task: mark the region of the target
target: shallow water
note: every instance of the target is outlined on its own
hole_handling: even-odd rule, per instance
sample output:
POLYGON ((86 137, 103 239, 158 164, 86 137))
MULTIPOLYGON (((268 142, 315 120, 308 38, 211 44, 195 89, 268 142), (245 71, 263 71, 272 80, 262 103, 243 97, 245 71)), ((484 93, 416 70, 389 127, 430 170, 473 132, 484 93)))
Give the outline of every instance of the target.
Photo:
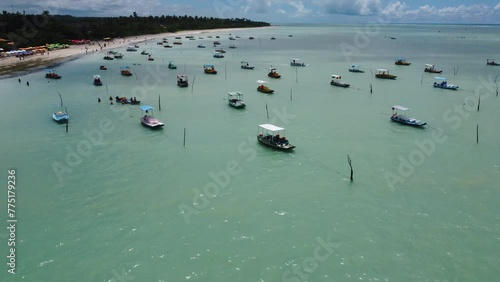
MULTIPOLYGON (((126 52, 123 60, 104 61, 102 53, 88 55, 55 68, 63 79, 47 82, 42 71, 27 75, 1 80, 2 172, 14 167, 17 172, 17 275, 1 281, 426 281, 493 281, 498 276, 499 230, 498 198, 500 133, 497 125, 500 102, 493 83, 500 67, 486 66, 485 59, 498 57, 500 42, 498 26, 392 25, 369 30, 362 26, 299 27, 291 26, 234 32, 242 38, 230 42, 228 33, 205 33, 169 50, 156 44, 159 38, 142 43, 137 53, 126 52), (255 138, 258 124, 269 122, 286 128, 286 136, 297 148, 292 152, 279 152, 259 145, 255 138), (141 126, 139 106, 109 104, 108 96, 137 97, 141 104, 155 106, 154 115, 166 123, 163 129, 155 132, 141 126), (429 123, 425 130, 403 126, 389 121, 392 104, 412 107, 412 115, 429 123), (432 88, 434 74, 422 73, 425 63, 434 63, 450 83, 461 86, 457 92, 432 88), (51 120, 60 92, 70 115, 69 132, 51 120), (242 91, 247 108, 242 111, 229 108, 226 100, 228 91, 242 91), (371 73, 385 67, 398 76, 396 80, 378 80, 371 73), (212 58, 212 40, 219 40, 227 52, 223 59, 212 58), (344 89, 329 85, 331 74, 338 74, 352 86, 344 89), (266 95, 256 91, 256 80, 265 79, 276 94, 266 95), (187 89, 175 86, 176 74, 188 74, 191 84, 187 89), (278 80, 267 79, 266 73, 272 64, 283 77, 278 80), (302 68, 289 67, 290 58, 300 58, 309 65, 302 68), (218 75, 203 74, 202 65, 214 63, 218 75), (129 65, 135 76, 120 77, 119 67, 129 65), (411 66, 394 66, 394 57, 406 57, 411 66), (352 63, 361 64, 364 74, 347 72, 352 63), (100 73, 104 86, 94 87, 92 75, 100 73), (352 158, 354 181, 350 183, 347 153, 352 158), (240 61, 248 61, 256 70, 240 70, 240 61), (139 54, 143 49, 153 53, 154 62, 139 54), (170 71, 165 65, 174 60, 179 69, 170 71), (482 93, 479 113, 477 109, 477 93, 482 93), (102 64, 109 66, 107 72, 97 69, 102 64), (479 123, 479 144, 476 143, 476 127, 479 123), (196 47, 202 41, 206 49, 196 47)), ((8 254, 5 240, 1 237, 1 253, 8 254)))

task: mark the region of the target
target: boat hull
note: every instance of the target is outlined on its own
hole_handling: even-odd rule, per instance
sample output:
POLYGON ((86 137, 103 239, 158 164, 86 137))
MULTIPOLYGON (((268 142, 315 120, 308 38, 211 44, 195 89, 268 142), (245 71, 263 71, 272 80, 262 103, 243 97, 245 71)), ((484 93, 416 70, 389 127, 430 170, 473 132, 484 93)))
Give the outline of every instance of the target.
POLYGON ((63 116, 59 115, 58 115, 55 113, 53 113, 53 117, 52 115, 54 121, 58 123, 67 123, 69 120, 69 116, 67 114, 63 116))
POLYGON ((246 69, 253 70, 254 68, 254 66, 241 66, 242 69, 246 69))
POLYGON ((244 102, 238 101, 236 102, 230 102, 228 103, 229 105, 230 106, 237 109, 242 109, 246 107, 246 104, 244 102))
POLYGON ((362 70, 353 69, 349 69, 349 72, 362 73, 364 73, 364 71, 362 70))
POLYGON ((258 135, 257 138, 258 142, 266 146, 274 148, 280 150, 285 150, 283 151, 295 149, 296 146, 289 144, 288 141, 285 143, 277 143, 272 141, 272 136, 268 135, 266 139, 266 136, 262 136, 258 135))
POLYGON ((291 66, 305 66, 305 63, 290 63, 291 66))
POLYGON ((279 79, 277 78, 281 78, 281 75, 277 74, 268 74, 268 77, 279 79))
POLYGON ((428 69, 424 69, 424 72, 435 73, 442 73, 442 70, 436 70, 428 69))
POLYGON ((386 74, 382 75, 376 74, 375 76, 376 78, 387 79, 394 79, 398 76, 392 75, 388 75, 386 74))
POLYGON ((453 85, 443 85, 436 83, 433 86, 433 87, 438 88, 452 90, 456 90, 460 87, 459 86, 453 85))
POLYGON ((346 88, 350 86, 351 85, 347 83, 337 82, 331 81, 330 84, 334 86, 346 88))
POLYGON ((399 116, 392 116, 391 119, 393 121, 401 124, 406 125, 417 127, 422 127, 426 125, 426 122, 425 122, 418 120, 412 119, 402 118, 399 116))
POLYGON ((263 88, 259 87, 258 86, 257 91, 267 94, 273 94, 274 92, 274 90, 267 88, 263 88))
POLYGON ((164 123, 156 119, 152 118, 141 118, 141 123, 142 125, 151 129, 159 129, 163 128, 164 124, 164 123))

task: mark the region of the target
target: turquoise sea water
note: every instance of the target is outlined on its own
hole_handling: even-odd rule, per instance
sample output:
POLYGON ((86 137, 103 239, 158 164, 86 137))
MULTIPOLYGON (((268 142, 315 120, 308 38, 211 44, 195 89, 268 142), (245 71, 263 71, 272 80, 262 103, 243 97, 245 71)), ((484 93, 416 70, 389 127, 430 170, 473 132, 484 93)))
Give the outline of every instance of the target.
MULTIPOLYGON (((169 50, 156 44, 160 37, 140 44, 139 52, 124 52, 124 60, 104 61, 102 53, 88 55, 54 68, 63 78, 58 81, 46 81, 43 71, 1 80, 0 110, 2 114, 1 173, 7 179, 7 169, 16 168, 17 262, 15 276, 7 273, 7 230, 0 228, 0 250, 4 260, 0 281, 496 281, 499 274, 500 232, 499 199, 500 163, 500 98, 496 96, 495 78, 500 72, 500 67, 486 66, 486 58, 500 59, 500 26, 452 26, 415 25, 359 26, 308 27, 290 26, 232 32, 242 38, 228 40, 229 32, 204 33, 169 50), (275 151, 256 143, 257 124, 270 123, 286 128, 286 136, 297 148, 292 152, 275 151), (141 127, 139 106, 109 104, 108 96, 138 97, 142 104, 155 106, 154 115, 167 124, 160 132, 141 127), (425 129, 406 127, 389 121, 392 104, 412 107, 412 115, 429 123, 425 129), (432 88, 434 74, 422 73, 425 63, 434 63, 451 84, 460 85, 458 92, 432 88), (50 119, 60 92, 70 115, 69 132, 50 119), (228 107, 226 100, 228 91, 242 91, 247 108, 242 111, 228 107), (383 67, 399 77, 395 81, 375 79, 371 72, 383 67), (212 58, 212 40, 220 40, 227 53, 223 59, 212 58), (276 92, 272 96, 256 92, 257 79, 265 79, 276 92), (329 85, 331 74, 338 74, 352 86, 345 89, 329 85), (177 88, 175 76, 184 73, 190 77, 190 88, 177 88), (267 79, 267 70, 272 64, 283 77, 278 80, 267 79), (203 74, 202 64, 214 64, 219 73, 214 76, 203 74), (301 69, 289 66, 290 58, 300 58, 309 65, 301 69), (124 65, 130 66, 135 76, 122 78, 118 69, 124 65), (406 57, 411 66, 394 66, 394 57, 406 57), (347 72, 352 63, 360 64, 365 74, 347 72), (355 180, 350 183, 347 153, 352 159, 355 180), (94 87, 92 75, 99 73, 105 86, 94 87), (240 61, 248 61, 256 70, 240 70, 240 61), (152 52, 152 63, 139 53, 142 49, 152 52), (166 66, 171 59, 179 68, 171 71, 166 66), (101 64, 109 66, 107 71, 98 70, 101 64), (480 112, 476 107, 481 92, 480 112), (208 48, 196 48, 202 41, 208 48), (479 144, 475 139, 479 124, 479 144)), ((7 226, 5 179, 0 195, 3 225, 7 226)))

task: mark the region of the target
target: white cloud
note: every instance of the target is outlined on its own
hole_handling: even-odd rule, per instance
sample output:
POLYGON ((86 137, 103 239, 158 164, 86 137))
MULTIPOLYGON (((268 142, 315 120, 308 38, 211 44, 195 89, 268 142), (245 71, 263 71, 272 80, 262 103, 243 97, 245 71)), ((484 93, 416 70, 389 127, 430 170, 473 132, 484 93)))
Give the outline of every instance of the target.
POLYGON ((271 7, 274 1, 270 0, 247 0, 244 9, 243 9, 245 13, 253 12, 256 13, 267 13, 271 11, 271 7))
POLYGON ((441 22, 481 22, 498 19, 500 15, 499 7, 500 3, 495 7, 491 7, 483 4, 475 4, 467 6, 463 5, 452 7, 446 7, 438 8, 434 6, 426 5, 421 6, 416 9, 408 9, 406 4, 398 1, 397 2, 389 3, 381 12, 381 14, 397 20, 401 19, 407 21, 441 22))
POLYGON ((287 2, 287 4, 293 6, 295 9, 296 7, 296 16, 300 16, 305 15, 310 13, 312 11, 309 9, 305 8, 304 3, 303 5, 302 1, 289 1, 291 2, 287 2))
POLYGON ((317 0, 313 2, 319 6, 323 7, 327 13, 334 14, 359 15, 365 16, 377 14, 381 9, 381 0, 317 0))

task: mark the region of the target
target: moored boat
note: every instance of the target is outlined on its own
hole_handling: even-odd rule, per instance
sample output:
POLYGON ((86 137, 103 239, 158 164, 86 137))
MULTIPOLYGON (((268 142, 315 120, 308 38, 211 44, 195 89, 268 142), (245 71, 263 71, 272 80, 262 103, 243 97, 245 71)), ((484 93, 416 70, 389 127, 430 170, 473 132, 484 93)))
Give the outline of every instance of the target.
POLYGON ((188 87, 188 79, 187 75, 177 75, 177 85, 180 87, 188 87))
POLYGON ((55 112, 52 114, 53 120, 57 122, 58 123, 67 123, 69 120, 69 116, 64 107, 62 97, 60 93, 58 93, 60 98, 60 101, 59 110, 55 112))
POLYGON ((136 105, 140 104, 140 101, 135 98, 136 97, 128 99, 127 97, 120 97, 116 96, 115 99, 116 102, 118 103, 125 104, 129 104, 136 105))
POLYGON ((171 60, 168 65, 168 69, 177 69, 177 67, 171 60))
POLYGON ((425 67, 424 72, 435 73, 441 73, 442 71, 443 70, 438 70, 434 67, 436 66, 432 64, 425 64, 425 67))
POLYGON ((106 54, 103 58, 105 60, 114 60, 114 58, 110 55, 106 54))
POLYGON ((142 116, 140 120, 142 125, 143 125, 152 129, 158 129, 163 127, 164 123, 153 116, 153 107, 149 106, 141 106, 140 108, 142 112, 142 116))
POLYGON ((235 46, 237 45, 232 44, 227 48, 234 49, 238 48, 235 46))
POLYGON ((453 90, 457 90, 459 87, 459 86, 447 83, 447 79, 443 77, 435 77, 435 80, 437 80, 433 83, 433 87, 438 88, 453 90))
POLYGON ((94 75, 93 77, 94 79, 93 84, 96 86, 102 86, 102 82, 100 78, 100 75, 94 75))
POLYGON ((170 44, 166 44, 162 47, 167 48, 171 48, 174 46, 168 45, 170 44))
POLYGON ((144 55, 150 55, 150 53, 145 50, 144 50, 139 54, 144 55))
POLYGON ((129 67, 127 66, 122 66, 121 68, 120 66, 120 71, 121 75, 126 76, 132 76, 132 72, 131 72, 129 67))
POLYGON ((493 59, 487 59, 487 60, 486 64, 488 65, 495 66, 499 66, 500 64, 500 63, 498 63, 493 59))
POLYGON ((306 64, 302 62, 300 62, 300 59, 292 58, 290 64, 290 66, 306 66, 306 64))
POLYGON ((214 67, 214 65, 210 64, 206 64, 202 67, 204 68, 204 73, 207 74, 217 74, 217 72, 214 67))
POLYGON ((274 93, 274 90, 269 88, 269 87, 265 85, 269 82, 262 80, 257 80, 257 83, 260 85, 257 87, 257 91, 268 94, 270 94, 274 93))
POLYGON ((391 120, 402 124, 407 125, 418 127, 422 127, 423 126, 427 123, 416 119, 409 116, 410 110, 411 109, 402 106, 396 105, 392 107, 392 111, 391 120))
POLYGON ((200 44, 196 47, 201 48, 206 48, 206 46, 205 45, 201 43, 202 44, 200 44))
POLYGON ((250 66, 248 62, 244 61, 241 61, 241 68, 244 69, 254 69, 254 66, 250 66))
POLYGON ((152 57, 150 56, 152 55, 148 55, 148 61, 154 61, 154 58, 152 57))
POLYGON ((375 75, 376 78, 389 79, 394 79, 398 76, 390 74, 388 70, 386 69, 377 69, 377 71, 375 75))
POLYGON ((268 77, 275 78, 281 78, 281 75, 280 74, 276 72, 276 68, 270 68, 269 70, 268 77))
POLYGON ((360 69, 360 65, 354 64, 353 64, 349 70, 349 72, 361 73, 365 73, 363 72, 365 71, 360 69))
POLYGON ((395 61, 395 65, 402 65, 407 66, 411 65, 411 63, 406 61, 406 59, 404 58, 396 58, 395 61))
POLYGON ((102 65, 98 68, 101 70, 107 70, 107 67, 103 65, 102 65))
POLYGON ((45 78, 52 79, 61 79, 61 76, 56 73, 55 72, 54 70, 50 69, 46 69, 46 73, 45 78))
POLYGON ((216 51, 215 51, 213 55, 214 58, 224 58, 224 54, 220 52, 216 51))
POLYGON ((241 92, 237 91, 233 92, 228 92, 228 102, 229 106, 240 109, 246 107, 246 105, 243 101, 243 95, 241 92))
POLYGON ((120 53, 116 53, 115 55, 114 53, 114 58, 118 59, 122 59, 124 56, 124 54, 120 53))
POLYGON ((184 44, 180 41, 174 41, 173 44, 176 45, 181 45, 184 44))
POLYGON ((138 50, 137 49, 131 46, 130 46, 126 48, 126 51, 130 52, 134 52, 138 50))
POLYGON ((350 86, 350 84, 342 81, 340 75, 332 75, 331 78, 332 78, 330 84, 334 86, 342 87, 346 88, 350 86))
POLYGON ((285 136, 285 129, 271 124, 262 124, 258 126, 258 131, 257 140, 262 144, 274 148, 281 150, 290 150, 295 148, 297 146, 291 145, 285 136))

